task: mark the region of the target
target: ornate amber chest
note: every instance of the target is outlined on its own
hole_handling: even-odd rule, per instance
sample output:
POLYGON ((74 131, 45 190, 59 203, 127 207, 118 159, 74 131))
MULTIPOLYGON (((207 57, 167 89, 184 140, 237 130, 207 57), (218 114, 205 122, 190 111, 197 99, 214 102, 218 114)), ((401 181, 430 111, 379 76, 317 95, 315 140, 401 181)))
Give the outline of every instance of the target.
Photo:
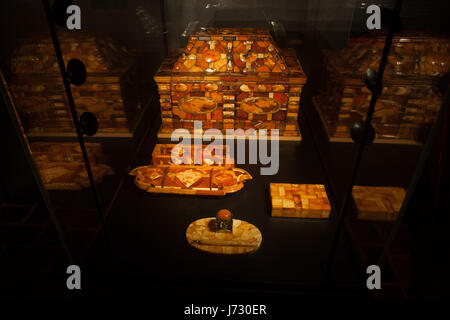
MULTIPOLYGON (((414 142, 426 125, 431 124, 436 118, 443 99, 436 90, 436 85, 440 76, 449 71, 450 60, 449 37, 428 36, 410 33, 400 35, 394 38, 384 76, 382 94, 378 99, 372 122, 376 132, 376 141, 383 142, 402 142, 407 143, 414 142)), ((357 121, 362 119, 367 112, 371 94, 365 85, 365 72, 368 67, 378 71, 379 60, 382 54, 385 38, 385 35, 365 36, 350 39, 346 48, 338 50, 324 51, 326 83, 323 92, 316 96, 314 101, 330 140, 347 140, 350 136, 350 128, 357 121)))
POLYGON ((306 77, 293 49, 280 50, 266 29, 211 29, 201 29, 191 35, 189 40, 181 55, 168 57, 155 75, 160 97, 162 120, 162 126, 159 132, 159 137, 169 137, 174 129, 181 128, 192 130, 196 120, 202 120, 202 129, 216 128, 225 132, 226 129, 279 129, 280 139, 293 140, 301 140, 297 121, 300 103, 300 96, 306 77))

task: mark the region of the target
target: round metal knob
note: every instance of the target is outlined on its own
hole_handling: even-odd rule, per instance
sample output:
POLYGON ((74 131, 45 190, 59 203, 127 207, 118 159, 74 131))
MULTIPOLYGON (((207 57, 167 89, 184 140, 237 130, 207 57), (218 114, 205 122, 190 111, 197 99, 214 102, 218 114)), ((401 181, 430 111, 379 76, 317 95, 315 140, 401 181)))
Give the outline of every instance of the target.
MULTIPOLYGON (((353 141, 357 143, 361 142, 362 138, 364 123, 363 121, 358 121, 353 124, 353 125, 351 129, 351 136, 353 141)), ((364 144, 367 145, 371 144, 374 141, 375 137, 375 130, 371 124, 368 129, 366 138, 364 140, 364 144)))
POLYGON ((373 93, 381 93, 381 88, 379 88, 377 82, 378 76, 376 71, 370 68, 366 70, 366 74, 365 83, 367 88, 373 93))
POLYGON ((93 113, 89 112, 84 112, 80 117, 80 125, 82 133, 88 136, 92 136, 95 135, 98 129, 98 122, 95 115, 93 113))
POLYGON ((83 62, 78 59, 72 59, 68 62, 67 69, 67 73, 70 83, 75 85, 78 86, 83 85, 86 80, 87 74, 85 66, 83 62))

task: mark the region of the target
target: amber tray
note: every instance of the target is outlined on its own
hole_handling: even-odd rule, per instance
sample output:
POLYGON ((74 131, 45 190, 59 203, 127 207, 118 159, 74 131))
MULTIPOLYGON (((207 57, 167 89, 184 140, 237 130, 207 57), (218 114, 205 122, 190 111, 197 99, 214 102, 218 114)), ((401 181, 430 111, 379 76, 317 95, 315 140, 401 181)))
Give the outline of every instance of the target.
POLYGON ((236 192, 244 187, 244 181, 252 179, 251 175, 244 170, 237 168, 220 168, 208 166, 174 166, 164 167, 143 166, 133 169, 129 174, 135 176, 134 183, 141 189, 151 193, 187 194, 190 195, 223 195, 236 192))

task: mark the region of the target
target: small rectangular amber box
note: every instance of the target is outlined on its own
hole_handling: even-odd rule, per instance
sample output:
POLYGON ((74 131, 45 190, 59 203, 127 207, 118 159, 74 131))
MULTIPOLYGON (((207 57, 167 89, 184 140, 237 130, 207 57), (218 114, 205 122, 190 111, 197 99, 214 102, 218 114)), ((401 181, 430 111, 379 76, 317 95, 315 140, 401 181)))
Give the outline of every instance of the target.
POLYGON ((311 218, 329 218, 331 208, 324 185, 316 184, 299 184, 277 183, 270 183, 270 189, 272 208, 272 216, 275 217, 311 218))

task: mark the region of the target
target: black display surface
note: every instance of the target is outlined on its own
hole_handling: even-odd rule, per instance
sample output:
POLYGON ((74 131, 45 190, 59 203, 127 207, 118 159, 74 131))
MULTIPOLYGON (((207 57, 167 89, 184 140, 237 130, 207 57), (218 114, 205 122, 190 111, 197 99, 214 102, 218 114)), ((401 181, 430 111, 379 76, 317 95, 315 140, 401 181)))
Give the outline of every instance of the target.
MULTIPOLYGON (((271 218, 270 213, 270 205, 269 182, 325 184, 318 157, 309 138, 305 137, 302 142, 280 142, 280 165, 278 173, 273 176, 260 176, 259 165, 237 165, 249 172, 254 178, 245 183, 245 187, 237 193, 220 197, 149 194, 137 188, 133 182, 133 177, 127 177, 109 214, 104 232, 92 254, 91 270, 113 267, 118 274, 138 274, 143 277, 154 277, 156 281, 170 281, 174 283, 210 282, 249 283, 261 283, 300 284, 309 285, 320 284, 322 280, 322 265, 326 258, 335 221, 335 206, 330 196, 332 210, 330 219, 271 218), (212 217, 221 208, 229 209, 236 218, 252 223, 261 230, 263 237, 262 244, 258 251, 248 255, 226 256, 201 253, 190 247, 185 240, 185 232, 188 225, 195 220, 206 217, 212 217)), ((340 245, 336 265, 336 281, 355 286, 359 284, 359 277, 348 243, 344 238, 340 245)), ((152 141, 150 136, 135 166, 148 163, 151 157, 152 141)))
MULTIPOLYGON (((344 233, 339 244, 331 276, 331 287, 324 291, 324 278, 322 268, 328 254, 332 233, 336 224, 336 201, 342 201, 342 193, 356 145, 349 143, 319 143, 323 138, 314 118, 310 115, 310 124, 306 123, 306 114, 299 117, 303 140, 299 142, 280 142, 280 162, 278 174, 271 176, 260 176, 260 165, 237 165, 253 176, 239 192, 221 197, 150 194, 138 189, 133 182, 133 176, 126 177, 108 215, 106 225, 93 250, 88 265, 92 287, 103 291, 102 280, 108 281, 108 276, 123 280, 115 294, 123 294, 123 289, 136 290, 146 290, 155 286, 162 291, 175 287, 183 297, 193 291, 214 290, 216 294, 238 290, 258 290, 256 294, 262 294, 261 286, 269 292, 281 292, 292 290, 297 294, 301 291, 308 295, 319 288, 322 296, 326 291, 333 296, 331 289, 334 285, 339 287, 339 294, 349 294, 363 297, 368 294, 365 284, 363 271, 358 265, 354 249, 344 233), (261 230, 263 238, 260 250, 248 255, 224 256, 199 252, 189 246, 185 238, 185 230, 192 221, 202 218, 214 216, 217 210, 228 208, 236 218, 252 223, 261 230), (270 210, 269 182, 325 184, 332 209, 329 219, 272 218, 270 210), (313 134, 319 145, 317 150, 313 143, 313 134), (327 166, 328 180, 324 174, 323 165, 327 166), (318 151, 322 154, 324 163, 320 163, 318 151)), ((374 144, 368 147, 362 162, 363 174, 359 176, 357 182, 363 185, 407 185, 420 149, 418 146, 406 146, 374 144), (411 165, 399 165, 409 158, 411 165)), ((167 140, 155 140, 157 124, 147 137, 133 167, 148 164, 155 143, 171 143, 167 140)))

